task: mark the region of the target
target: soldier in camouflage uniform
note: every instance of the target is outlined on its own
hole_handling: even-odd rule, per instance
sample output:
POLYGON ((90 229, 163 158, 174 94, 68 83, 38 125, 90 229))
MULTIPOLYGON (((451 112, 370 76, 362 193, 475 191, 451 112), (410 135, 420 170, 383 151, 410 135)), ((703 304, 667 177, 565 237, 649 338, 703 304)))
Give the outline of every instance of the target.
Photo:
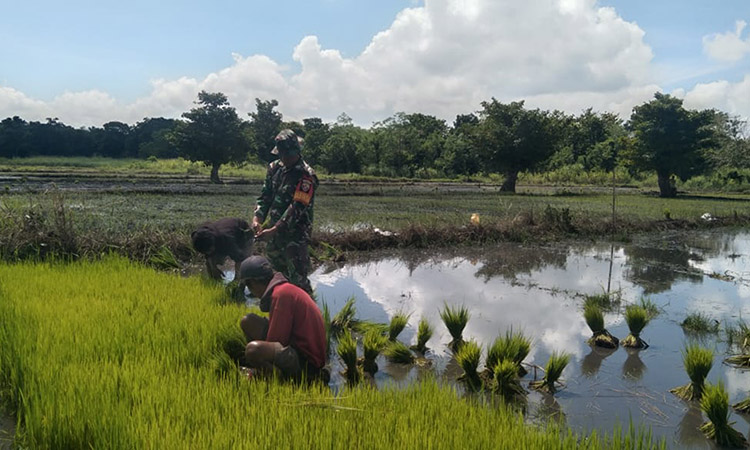
POLYGON ((267 240, 266 255, 275 270, 284 274, 289 281, 310 293, 313 291, 307 277, 311 266, 308 250, 312 228, 314 193, 318 185, 318 179, 313 170, 302 158, 300 142, 294 131, 285 128, 275 137, 276 145, 271 153, 279 155, 279 159, 270 163, 261 193, 257 200, 252 226, 256 233, 255 240, 267 240))

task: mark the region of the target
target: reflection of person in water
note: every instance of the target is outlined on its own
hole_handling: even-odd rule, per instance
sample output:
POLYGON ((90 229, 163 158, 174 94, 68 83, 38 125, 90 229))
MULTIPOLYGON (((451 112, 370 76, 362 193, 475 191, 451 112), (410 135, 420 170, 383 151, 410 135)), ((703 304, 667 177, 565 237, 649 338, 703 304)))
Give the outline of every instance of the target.
POLYGON ((595 376, 598 372, 603 361, 605 359, 611 355, 616 351, 616 348, 606 348, 595 346, 591 346, 591 351, 583 359, 581 363, 581 371, 584 376, 591 377, 595 376))

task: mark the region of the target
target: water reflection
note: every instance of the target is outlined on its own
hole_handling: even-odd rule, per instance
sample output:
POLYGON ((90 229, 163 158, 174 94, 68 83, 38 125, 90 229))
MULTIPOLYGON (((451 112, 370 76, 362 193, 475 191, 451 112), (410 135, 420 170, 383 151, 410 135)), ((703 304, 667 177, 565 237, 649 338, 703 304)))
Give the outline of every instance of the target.
MULTIPOLYGON (((623 306, 635 302, 647 294, 662 312, 646 329, 651 347, 645 351, 591 348, 585 342, 592 335, 583 318, 581 307, 583 295, 600 294, 607 286, 610 268, 610 246, 606 244, 523 246, 508 244, 492 248, 435 253, 415 252, 392 253, 375 258, 351 261, 345 265, 321 268, 311 276, 319 298, 328 303, 334 315, 351 295, 355 297, 358 317, 387 323, 396 311, 411 313, 409 323, 399 339, 408 344, 414 343, 419 318, 426 317, 436 331, 428 344, 435 374, 452 383, 462 372, 446 346, 452 339, 438 316, 444 305, 467 305, 471 314, 463 338, 476 340, 485 347, 511 327, 533 339, 532 350, 525 362, 543 365, 554 350, 570 352, 574 357, 563 375, 569 386, 561 393, 548 399, 536 393, 529 394, 529 414, 544 412, 564 415, 568 424, 580 430, 596 428, 608 431, 631 420, 653 427, 654 435, 666 437, 674 447, 687 446, 692 417, 685 414, 685 404, 667 391, 686 382, 681 353, 687 338, 679 324, 688 312, 705 312, 725 325, 750 314, 750 235, 746 233, 700 232, 688 234, 675 233, 637 238, 630 244, 615 246, 612 262, 612 286, 623 294, 623 306), (728 271, 733 277, 715 277, 728 271)), ((750 390, 750 376, 721 364, 725 345, 719 343, 716 335, 705 336, 705 345, 715 349, 714 367, 708 382, 725 381, 732 403, 744 399, 750 390)), ((429 370, 378 362, 382 368, 375 378, 375 384, 408 384, 431 374, 429 370)), ((621 308, 606 315, 606 328, 616 336, 628 335, 621 308)), ((742 421, 736 427, 746 433, 748 426, 742 421)), ((707 443, 698 432, 697 443, 707 443)))

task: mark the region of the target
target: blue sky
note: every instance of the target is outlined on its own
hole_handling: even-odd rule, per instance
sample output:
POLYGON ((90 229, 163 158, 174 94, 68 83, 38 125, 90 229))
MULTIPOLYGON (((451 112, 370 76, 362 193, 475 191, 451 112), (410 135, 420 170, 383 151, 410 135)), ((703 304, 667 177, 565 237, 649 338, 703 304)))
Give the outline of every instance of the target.
POLYGON ((683 97, 688 107, 713 107, 750 118, 750 30, 741 23, 750 22, 750 0, 526 0, 397 0, 361 1, 347 0, 213 1, 90 1, 86 0, 17 2, 2 0, 0 23, 0 118, 15 115, 34 121, 53 116, 76 126, 100 125, 109 120, 137 121, 152 116, 176 117, 190 107, 201 89, 224 92, 242 115, 252 110, 255 98, 280 100, 279 109, 288 120, 316 116, 331 122, 342 111, 364 126, 400 111, 430 113, 450 121, 457 114, 478 110, 481 101, 494 97, 504 101, 524 99, 531 106, 577 113, 585 107, 616 112, 624 116, 658 90, 683 97))

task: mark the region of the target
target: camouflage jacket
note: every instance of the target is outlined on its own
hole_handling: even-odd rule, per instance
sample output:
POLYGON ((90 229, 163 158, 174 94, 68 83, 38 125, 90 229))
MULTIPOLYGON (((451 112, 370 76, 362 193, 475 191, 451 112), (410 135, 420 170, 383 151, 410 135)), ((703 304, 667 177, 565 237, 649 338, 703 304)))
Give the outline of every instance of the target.
POLYGON ((314 171, 301 157, 294 166, 286 168, 279 159, 270 163, 261 193, 257 200, 255 215, 263 222, 268 222, 267 227, 277 225, 279 232, 279 237, 287 237, 296 239, 309 237, 312 230, 314 195, 319 183, 314 171))

